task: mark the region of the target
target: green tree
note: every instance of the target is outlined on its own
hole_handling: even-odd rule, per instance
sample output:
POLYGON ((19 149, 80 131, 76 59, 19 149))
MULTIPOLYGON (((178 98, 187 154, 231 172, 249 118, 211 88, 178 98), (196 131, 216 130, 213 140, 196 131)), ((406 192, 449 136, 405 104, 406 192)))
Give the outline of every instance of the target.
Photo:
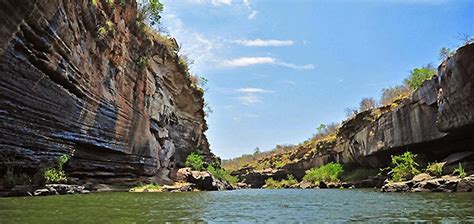
POLYGON ((430 79, 438 73, 436 71, 432 66, 428 65, 421 68, 416 68, 412 70, 410 75, 409 78, 405 79, 405 83, 413 90, 415 90, 421 86, 423 82, 430 79))
POLYGON ((161 14, 164 9, 164 5, 158 0, 145 0, 140 3, 139 2, 139 7, 137 19, 140 21, 148 20, 149 21, 151 25, 160 24, 161 14))

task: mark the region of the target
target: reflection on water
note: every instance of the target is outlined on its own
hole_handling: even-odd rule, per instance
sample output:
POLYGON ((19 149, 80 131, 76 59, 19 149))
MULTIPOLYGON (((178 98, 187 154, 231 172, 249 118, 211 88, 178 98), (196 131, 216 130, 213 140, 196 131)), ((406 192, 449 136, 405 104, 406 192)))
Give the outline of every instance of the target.
POLYGON ((100 193, 85 195, 15 198, 0 198, 0 223, 41 223, 62 222, 105 223, 157 222, 172 221, 237 222, 255 222, 322 221, 335 222, 358 221, 362 222, 371 221, 449 221, 461 221, 474 222, 474 193, 413 193, 397 194, 382 193, 372 190, 350 190, 323 189, 319 190, 244 190, 219 192, 159 193, 100 193))

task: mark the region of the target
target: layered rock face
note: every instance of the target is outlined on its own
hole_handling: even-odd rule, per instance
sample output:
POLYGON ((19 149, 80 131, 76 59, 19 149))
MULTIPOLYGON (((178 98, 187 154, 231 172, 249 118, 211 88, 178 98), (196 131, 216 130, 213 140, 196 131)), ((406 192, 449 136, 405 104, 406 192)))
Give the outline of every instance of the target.
MULTIPOLYGON (((74 183, 114 183, 133 184, 139 181, 169 182, 169 171, 183 165, 186 157, 192 150, 200 149, 208 160, 212 158, 204 131, 208 128, 204 117, 202 93, 193 87, 187 74, 180 68, 176 52, 153 38, 136 24, 137 6, 135 1, 111 4, 98 0, 95 7, 90 0, 77 1, 71 0, 0 0, 0 151, 4 157, 12 158, 16 172, 22 172, 32 175, 40 169, 51 165, 58 156, 65 154, 72 155, 65 171, 74 183), (106 29, 101 34, 100 28, 106 29)), ((5 173, 5 166, 0 166, 0 173, 5 173)))
MULTIPOLYGON (((455 163, 462 160, 467 161, 466 169, 474 171, 474 158, 470 152, 474 152, 474 44, 468 44, 458 49, 456 53, 441 64, 438 70, 438 76, 426 82, 407 99, 399 100, 391 105, 360 113, 344 123, 335 136, 329 137, 314 144, 304 144, 286 155, 278 155, 277 157, 286 157, 288 162, 277 171, 273 171, 274 175, 269 176, 267 172, 245 168, 235 172, 245 183, 258 187, 269 177, 280 179, 289 173, 299 179, 303 177, 306 170, 323 165, 330 162, 337 162, 351 166, 386 167, 390 165, 390 156, 408 150, 416 153, 426 161, 441 161, 451 155, 466 155, 454 160, 450 159, 446 164, 455 163)), ((263 162, 278 158, 264 158, 258 162, 263 162)))
POLYGON ((298 159, 292 163, 288 164, 283 168, 302 176, 304 170, 320 166, 332 161, 363 166, 383 167, 389 164, 390 156, 400 151, 409 150, 421 154, 431 161, 437 160, 439 161, 453 153, 474 150, 474 44, 469 44, 458 49, 455 55, 451 57, 440 65, 437 77, 426 82, 407 99, 400 101, 395 105, 379 108, 377 112, 373 111, 362 112, 346 122, 341 127, 335 141, 322 147, 322 150, 317 150, 313 155, 298 159))

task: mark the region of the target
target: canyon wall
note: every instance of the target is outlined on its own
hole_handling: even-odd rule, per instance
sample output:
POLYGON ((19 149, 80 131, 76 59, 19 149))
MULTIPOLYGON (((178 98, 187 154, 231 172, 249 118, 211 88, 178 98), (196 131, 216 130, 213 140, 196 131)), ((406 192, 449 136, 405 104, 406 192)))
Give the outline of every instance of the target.
POLYGON ((141 181, 170 182, 170 171, 183 166, 186 156, 193 150, 200 150, 207 160, 214 159, 204 133, 207 128, 203 106, 203 94, 192 85, 189 76, 179 63, 176 43, 172 46, 163 44, 164 37, 156 38, 159 34, 148 31, 137 20, 137 5, 134 0, 111 4, 98 0, 96 4, 89 0, 0 0, 0 7, 0 131, 0 151, 3 158, 12 158, 10 164, 1 164, 0 174, 4 173, 6 165, 15 166, 15 171, 33 175, 42 168, 53 165, 56 158, 65 154, 70 155, 70 159, 65 169, 72 182, 83 184, 122 184, 131 185, 141 181))
POLYGON ((456 53, 441 64, 438 69, 438 76, 426 82, 407 98, 398 100, 390 105, 362 112, 343 122, 335 135, 313 142, 301 145, 289 153, 262 159, 258 163, 281 161, 286 161, 284 165, 276 169, 270 170, 257 170, 247 167, 234 172, 243 181, 255 187, 262 187, 266 178, 283 179, 289 173, 299 179, 303 177, 306 170, 323 165, 330 162, 338 162, 350 167, 371 167, 380 168, 390 166, 391 156, 406 151, 411 151, 417 154, 423 161, 447 161, 448 165, 462 160, 468 161, 466 169, 473 170, 474 152, 474 42, 459 48, 456 53))

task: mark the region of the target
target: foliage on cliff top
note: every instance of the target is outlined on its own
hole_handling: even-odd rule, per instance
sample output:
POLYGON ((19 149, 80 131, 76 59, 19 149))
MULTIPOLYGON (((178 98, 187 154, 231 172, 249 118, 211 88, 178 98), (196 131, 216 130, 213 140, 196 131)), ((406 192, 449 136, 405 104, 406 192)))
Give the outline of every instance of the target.
POLYGON ((332 162, 327 164, 326 164, 318 168, 313 168, 305 172, 305 177, 304 175, 303 180, 308 181, 306 182, 319 183, 320 181, 329 182, 339 182, 339 178, 343 171, 343 167, 341 164, 332 162))
POLYGON ((422 85, 424 81, 428 80, 435 76, 437 73, 433 66, 431 65, 427 65, 420 68, 416 68, 411 71, 410 75, 404 82, 413 90, 419 89, 418 88, 422 85))
POLYGON ((327 146, 335 143, 337 134, 336 133, 339 125, 334 123, 327 125, 319 125, 316 129, 317 133, 307 140, 297 145, 278 145, 273 149, 269 151, 261 152, 257 147, 254 154, 246 154, 236 158, 227 160, 223 160, 223 167, 229 170, 237 170, 246 167, 251 167, 257 170, 262 170, 270 168, 275 169, 281 168, 289 163, 295 162, 303 158, 303 156, 307 157, 324 148, 327 146))

